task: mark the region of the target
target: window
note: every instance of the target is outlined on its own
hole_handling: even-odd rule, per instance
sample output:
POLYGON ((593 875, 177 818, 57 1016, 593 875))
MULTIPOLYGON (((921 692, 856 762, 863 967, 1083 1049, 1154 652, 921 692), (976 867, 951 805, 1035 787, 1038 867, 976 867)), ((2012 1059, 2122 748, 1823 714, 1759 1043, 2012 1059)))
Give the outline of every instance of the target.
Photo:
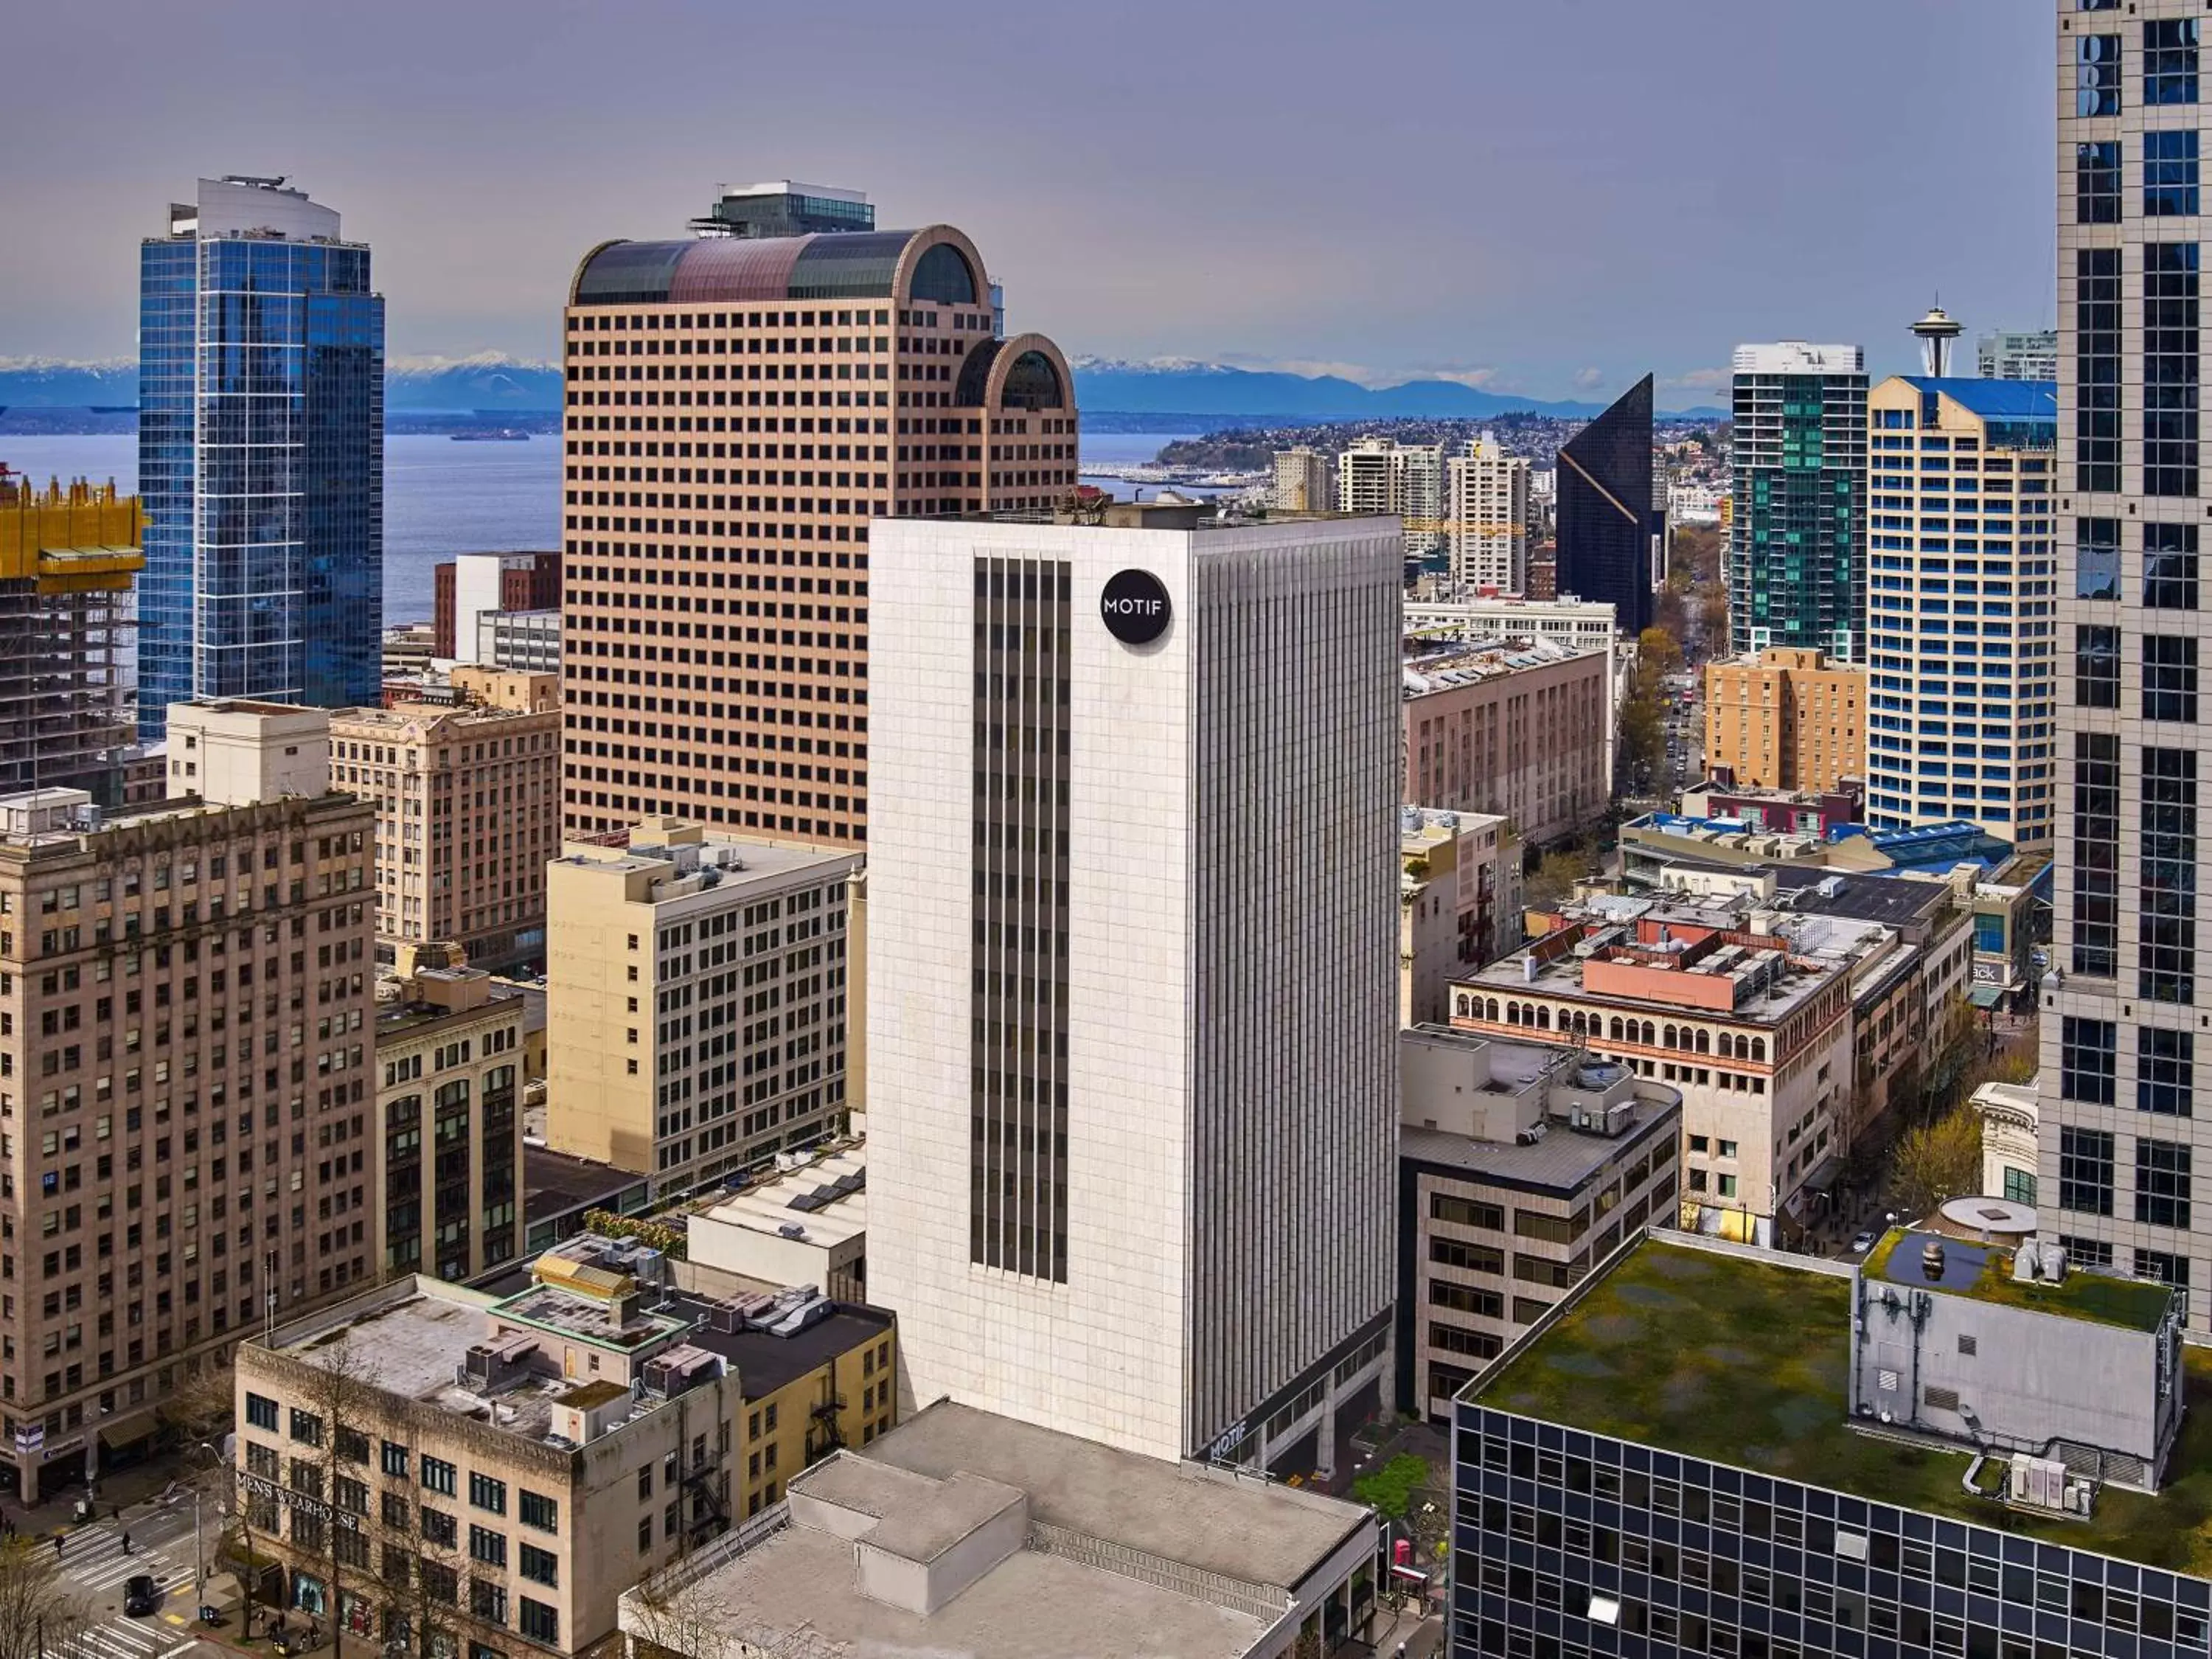
POLYGON ((318 1446, 323 1444, 324 1434, 323 1420, 320 1416, 295 1407, 289 1412, 290 1438, 295 1442, 318 1446))
POLYGON ((407 1447, 387 1440, 381 1443, 381 1468, 384 1474, 389 1476, 403 1479, 408 1477, 410 1455, 407 1447))
POLYGON ((2197 19, 2187 18, 2144 22, 2143 28, 2143 102, 2149 106, 2192 105, 2197 102, 2197 56, 2199 29, 2197 19))
POLYGON ((278 1406, 276 1401, 249 1392, 246 1396, 246 1417, 249 1425, 274 1433, 278 1429, 278 1406))
POLYGON ((421 1483, 423 1487, 447 1497, 456 1496, 458 1467, 448 1462, 425 1455, 420 1459, 421 1483))
POLYGON ((1501 1231, 1504 1229, 1504 1212, 1502 1206, 1436 1193, 1431 1194, 1431 1215, 1434 1219, 1457 1225, 1501 1231))
POLYGON ((520 1492, 519 1516, 523 1523, 546 1532, 557 1532, 557 1502, 553 1498, 524 1489, 520 1492))
POLYGON ((2034 1173, 2008 1166, 2003 1170, 2003 1196, 2007 1200, 2033 1206, 2037 1201, 2037 1178, 2034 1173))
POLYGON ((2142 637, 2143 656, 2142 669, 2144 719, 2193 723, 2197 719, 2197 643, 2193 636, 2148 634, 2142 637))
POLYGON ((2188 1145, 2143 1138, 2136 1139, 2135 1218, 2141 1223, 2185 1230, 2190 1226, 2191 1206, 2191 1148, 2188 1145))
POLYGON ((2085 708, 2118 708, 2119 702, 2119 630, 2116 625, 2076 625, 2075 649, 2075 702, 2085 708))
POLYGON ((2118 223, 2121 221, 2121 152, 2118 140, 2106 140, 2075 144, 2075 189, 2077 224, 2118 223))
POLYGON ((2076 598, 2118 600, 2121 596, 2121 565, 2119 520, 2106 518, 2078 518, 2075 520, 2076 550, 2076 598))
POLYGON ((2117 34, 2089 34, 2076 37, 2076 116, 2084 117, 2117 115, 2121 109, 2122 38, 2117 34))
POLYGON ((2077 250, 2076 338, 2076 489, 2085 491, 2117 491, 2120 486, 2121 447, 2122 273, 2119 251, 2114 247, 2077 250))
POLYGON ((2177 1116, 2191 1116, 2191 1096, 2193 1085, 2193 1032, 2146 1027, 2138 1029, 2137 1109, 2142 1111, 2177 1116))
POLYGON ((2069 1016, 2062 1019, 2061 1097, 2105 1105, 2115 1104, 2117 1067, 2117 1027, 2114 1022, 2069 1016))
POLYGON ((652 1465, 648 1463, 640 1468, 637 1477, 637 1496, 641 1501, 647 1500, 652 1497, 653 1487, 653 1478, 652 1465))
POLYGON ((1428 1298, 1431 1305, 1449 1309, 1468 1315, 1496 1318, 1503 1316, 1504 1304, 1502 1296, 1495 1291, 1437 1280, 1431 1280, 1428 1298))
POLYGON ((524 1541, 519 1547, 519 1570, 523 1578, 550 1587, 558 1586, 558 1559, 553 1553, 524 1541))
POLYGON ((469 1553, 471 1559, 483 1564, 504 1567, 507 1562, 507 1539, 503 1534, 471 1523, 469 1537, 469 1553))
POLYGON ((519 1629, 526 1637, 549 1644, 557 1644, 559 1637, 557 1609, 525 1596, 519 1597, 520 1611, 519 1629))
POLYGON ((335 1455, 339 1460, 357 1464, 367 1464, 369 1454, 368 1441, 365 1435, 353 1429, 339 1426, 335 1431, 335 1455))
POLYGON ((2075 935, 2072 967, 2075 973, 2107 978, 2117 975, 2118 962, 2119 748, 2118 737, 2111 733, 2076 732, 2073 834, 2075 935))
POLYGON ((1978 954, 2002 955, 2005 951, 2005 918, 2002 914, 1981 913, 1973 916, 1974 949, 1978 954))
POLYGON ((504 1482, 472 1471, 470 1479, 470 1501, 472 1506, 496 1514, 505 1515, 507 1501, 507 1489, 504 1482))
POLYGON ((456 1518, 451 1515, 427 1505, 419 1508, 420 1533, 424 1539, 441 1547, 449 1548, 456 1547, 459 1536, 459 1526, 456 1518))
POLYGON ((2115 1136, 2109 1132, 2061 1126, 2059 1206, 2063 1209, 2104 1216, 2113 1215, 2115 1136))
POLYGON ((2143 136, 2144 180, 2143 213, 2149 216, 2195 216, 2199 210, 2198 168, 2198 133, 2193 130, 2147 132, 2143 136))
POLYGON ((1738 1195, 1738 1177, 1732 1174, 1721 1174, 1717 1178, 1717 1195, 1726 1198, 1733 1198, 1738 1195))
POLYGON ((2196 858, 2196 754, 2190 750, 2148 748, 2142 750, 2139 905, 2139 994, 2154 1000, 2185 1004, 2193 1002, 2196 858))
POLYGON ((2186 243, 2143 245, 2143 493, 2154 496, 2194 496, 2197 492, 2198 390, 2198 245, 2186 243))
POLYGON ((2197 529, 2194 525, 2148 523, 2144 524, 2144 605, 2148 608, 2191 611, 2198 609, 2197 529))
POLYGON ((476 1618, 493 1624, 502 1625, 506 1622, 507 1595, 504 1586, 496 1583, 472 1577, 471 1583, 471 1611, 476 1618))
POLYGON ((1430 1241, 1430 1259, 1433 1262, 1461 1270, 1495 1274, 1504 1272, 1504 1252, 1496 1247, 1470 1243, 1439 1237, 1432 1237, 1430 1241))
POLYGON ((2190 1284, 2187 1256, 2139 1249, 2134 1250, 2134 1274, 2135 1278, 2160 1282, 2185 1290, 2190 1284))

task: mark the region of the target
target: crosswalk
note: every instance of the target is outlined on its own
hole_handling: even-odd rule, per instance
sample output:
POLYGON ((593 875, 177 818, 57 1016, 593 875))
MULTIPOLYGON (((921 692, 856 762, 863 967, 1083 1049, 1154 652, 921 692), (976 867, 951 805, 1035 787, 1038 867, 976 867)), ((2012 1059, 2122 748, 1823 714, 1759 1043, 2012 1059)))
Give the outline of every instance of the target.
POLYGON ((58 1659, 175 1659, 191 1651, 199 1644, 185 1631, 157 1619, 153 1620, 114 1620, 82 1632, 72 1644, 59 1650, 58 1659))
POLYGON ((124 1552, 120 1531, 111 1522, 82 1528, 68 1534, 59 1564, 64 1577, 88 1590, 118 1593, 126 1578, 142 1572, 151 1573, 166 1590, 179 1583, 189 1584, 193 1571, 189 1562, 175 1565, 134 1530, 132 1551, 127 1554, 124 1552))
POLYGON ((145 1534, 173 1534, 174 1527, 139 1522, 133 1528, 133 1550, 125 1554, 120 1528, 112 1522, 80 1528, 67 1535, 59 1563, 64 1577, 90 1601, 98 1622, 57 1652, 57 1659, 175 1659, 197 1647, 189 1622, 197 1613, 192 1603, 194 1570, 191 1561, 171 1561, 161 1545, 190 1542, 167 1535, 150 1540, 145 1534), (165 1601, 153 1615, 131 1619, 119 1612, 123 1585, 131 1576, 149 1573, 165 1593, 165 1601))

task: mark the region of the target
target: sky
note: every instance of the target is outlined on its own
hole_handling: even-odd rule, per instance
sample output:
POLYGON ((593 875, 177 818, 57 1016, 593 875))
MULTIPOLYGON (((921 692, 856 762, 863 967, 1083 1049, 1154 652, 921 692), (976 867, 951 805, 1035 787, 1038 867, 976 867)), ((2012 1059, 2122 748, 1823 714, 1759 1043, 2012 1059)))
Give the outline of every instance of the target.
POLYGON ((1185 357, 1388 382, 1435 374, 1527 396, 1595 398, 1656 370, 1666 406, 1722 386, 1735 343, 1790 337, 1864 343, 1876 374, 1916 367, 1906 325, 1936 297, 1972 331, 2053 324, 2054 33, 2048 0, 1400 0, 1390 7, 1143 0, 1084 8, 1042 0, 974 11, 860 0, 767 7, 744 0, 76 1, 14 9, 0 138, 0 358, 120 358, 134 352, 136 246, 204 173, 283 173, 343 214, 346 235, 372 243, 393 357, 554 355, 567 283, 580 256, 605 239, 678 236, 720 183, 787 177, 866 191, 886 228, 945 221, 969 232, 1007 290, 1011 326, 1046 331, 1071 353, 1131 360, 1185 357))

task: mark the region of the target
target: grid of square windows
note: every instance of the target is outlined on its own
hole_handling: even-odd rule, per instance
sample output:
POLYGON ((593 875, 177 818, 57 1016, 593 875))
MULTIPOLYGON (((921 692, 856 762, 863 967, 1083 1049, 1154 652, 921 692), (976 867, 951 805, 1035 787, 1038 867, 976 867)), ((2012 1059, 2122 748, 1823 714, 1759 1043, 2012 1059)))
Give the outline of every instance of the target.
POLYGON ((2139 902, 2139 994, 2158 1001, 2187 1004, 2194 1001, 2197 756, 2191 750, 2148 747, 2142 751, 2142 784, 2139 902))
POLYGON ((2146 1026, 2138 1029, 2137 1083, 2136 1109, 2142 1111, 2183 1117, 2192 1115, 2193 1062, 2193 1032, 2146 1026))
POLYGON ((2186 1144, 2139 1137, 2136 1144, 2135 1217, 2137 1221, 2154 1225, 2186 1230, 2191 1223, 2191 1148, 2186 1144))
POLYGON ((2063 1210, 2110 1217, 2114 1213, 2115 1136, 2112 1132, 2063 1125, 2060 1133, 2059 1205, 2063 1210))

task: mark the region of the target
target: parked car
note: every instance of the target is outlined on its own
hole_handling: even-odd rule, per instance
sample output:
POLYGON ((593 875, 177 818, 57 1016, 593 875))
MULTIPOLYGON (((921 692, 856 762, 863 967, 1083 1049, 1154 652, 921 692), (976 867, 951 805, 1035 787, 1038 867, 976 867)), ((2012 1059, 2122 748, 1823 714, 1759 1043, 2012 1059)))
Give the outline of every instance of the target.
POLYGON ((152 1615, 160 1608, 163 1597, 155 1577, 147 1574, 137 1574, 127 1578, 125 1584, 123 1603, 125 1615, 135 1617, 152 1615))
POLYGON ((1875 1237, 1870 1231, 1862 1231, 1852 1240, 1850 1249, 1853 1255, 1863 1255, 1870 1249, 1875 1237))

